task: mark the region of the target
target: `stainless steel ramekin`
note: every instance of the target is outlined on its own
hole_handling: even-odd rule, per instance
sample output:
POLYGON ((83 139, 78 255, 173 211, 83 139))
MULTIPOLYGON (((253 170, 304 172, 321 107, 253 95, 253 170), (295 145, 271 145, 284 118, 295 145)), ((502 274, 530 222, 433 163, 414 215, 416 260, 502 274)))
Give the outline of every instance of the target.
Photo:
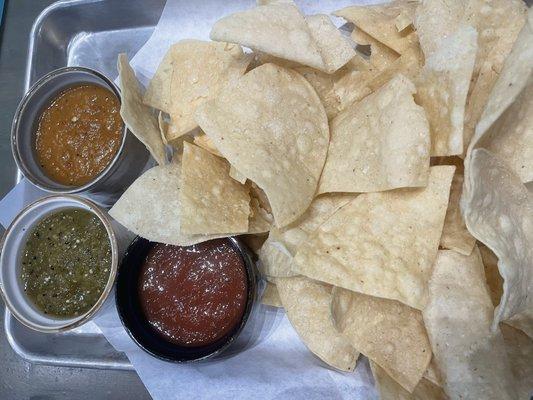
POLYGON ((89 200, 73 195, 55 195, 39 199, 28 206, 18 214, 6 231, 0 244, 1 251, 0 258, 0 292, 9 310, 21 323, 30 328, 41 332, 50 333, 66 331, 81 325, 91 319, 101 308, 108 298, 113 288, 119 263, 127 247, 134 236, 110 217, 105 211, 89 200), (111 246, 112 258, 110 268, 110 272, 106 286, 96 303, 84 314, 71 318, 62 318, 49 316, 36 308, 25 293, 20 277, 22 253, 28 236, 32 231, 34 226, 45 217, 58 211, 73 208, 86 210, 97 216, 106 228, 111 246))
POLYGON ((59 184, 48 177, 39 166, 35 152, 35 135, 39 118, 42 112, 55 98, 59 93, 71 87, 86 84, 94 84, 108 89, 120 99, 120 92, 113 82, 99 72, 83 67, 65 67, 52 71, 37 81, 24 96, 19 105, 12 124, 11 137, 12 152, 18 167, 26 178, 35 185, 48 192, 65 194, 70 193, 82 193, 102 205, 111 205, 130 184, 139 176, 149 159, 149 154, 143 144, 134 137, 127 129, 125 125, 121 145, 116 155, 104 171, 87 184, 80 186, 70 186, 59 184))

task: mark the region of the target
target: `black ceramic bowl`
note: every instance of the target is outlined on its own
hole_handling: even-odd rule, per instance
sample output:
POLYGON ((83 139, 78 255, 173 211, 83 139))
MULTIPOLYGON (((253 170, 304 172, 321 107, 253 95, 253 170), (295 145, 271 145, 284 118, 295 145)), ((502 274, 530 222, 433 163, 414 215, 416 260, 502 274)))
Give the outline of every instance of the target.
POLYGON ((151 355, 163 360, 177 363, 198 361, 217 356, 233 343, 243 329, 247 322, 257 297, 258 285, 258 272, 250 251, 240 239, 233 237, 225 239, 236 249, 243 259, 247 275, 247 284, 248 290, 246 306, 241 321, 229 333, 212 344, 196 347, 186 347, 167 341, 150 326, 142 311, 138 294, 138 284, 141 267, 149 251, 156 243, 137 237, 129 247, 118 270, 116 292, 116 303, 121 322, 130 336, 138 346, 151 355))

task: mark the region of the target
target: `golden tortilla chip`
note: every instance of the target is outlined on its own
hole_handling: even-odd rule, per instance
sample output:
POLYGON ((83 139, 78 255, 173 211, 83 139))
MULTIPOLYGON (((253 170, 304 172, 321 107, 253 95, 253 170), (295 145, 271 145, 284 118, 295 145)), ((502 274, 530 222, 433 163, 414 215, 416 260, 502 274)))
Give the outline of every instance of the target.
POLYGON ((299 67, 293 68, 299 73, 303 75, 316 91, 325 109, 328 119, 331 119, 348 107, 371 93, 370 88, 366 85, 373 73, 370 66, 367 61, 356 55, 352 60, 333 74, 328 74, 309 67, 299 67))
POLYGON ((265 276, 274 277, 288 277, 296 275, 292 270, 292 260, 299 246, 304 243, 313 232, 336 211, 354 199, 358 195, 350 194, 327 194, 315 198, 307 210, 298 220, 286 227, 281 229, 272 229, 267 240, 263 245, 259 252, 259 258, 261 262, 261 270, 265 276))
POLYGON ((511 370, 516 380, 517 385, 518 399, 527 399, 531 397, 533 388, 533 340, 522 332, 507 325, 502 323, 501 329, 504 339, 509 359, 511 366, 511 370))
POLYGON ((273 217, 269 210, 268 210, 262 205, 260 200, 255 196, 253 191, 250 191, 250 211, 248 231, 247 233, 252 234, 264 233, 269 231, 272 227, 273 221, 273 217))
POLYGON ((201 235, 186 235, 181 232, 181 222, 179 196, 181 183, 180 172, 181 167, 178 162, 165 165, 153 167, 140 176, 124 193, 108 213, 121 224, 134 233, 150 241, 175 245, 185 246, 228 235, 213 235, 209 236, 201 235))
POLYGON ((331 308, 335 325, 340 332, 345 335, 351 344, 371 360, 380 366, 399 384, 411 393, 420 380, 431 359, 431 350, 420 312, 396 301, 365 295, 336 287, 333 291, 331 308))
POLYGON ((344 336, 337 331, 332 321, 330 306, 332 298, 332 286, 303 277, 292 277, 290 278, 276 278, 276 284, 282 304, 292 325, 306 346, 316 355, 327 364, 342 371, 354 371, 359 353, 344 336))
POLYGON ((157 96, 163 99, 161 103, 168 106, 164 109, 171 117, 172 125, 167 138, 170 141, 195 129, 197 125, 194 120, 194 113, 197 107, 209 99, 214 97, 223 86, 230 84, 243 75, 252 57, 244 54, 240 46, 234 44, 210 42, 188 39, 172 45, 152 80, 147 93, 151 95, 145 102, 157 96), (167 101, 164 96, 171 96, 167 101))
POLYGON ((157 117, 149 107, 143 104, 140 84, 136 77, 134 72, 129 63, 126 54, 121 53, 118 57, 117 68, 118 68, 121 93, 121 105, 120 114, 129 131, 135 135, 146 147, 159 165, 163 165, 167 163, 165 144, 163 142, 161 136, 157 117))
POLYGON ((377 364, 371 361, 370 365, 375 382, 380 395, 380 400, 447 400, 448 398, 443 391, 441 387, 424 378, 422 378, 411 393, 406 390, 393 379, 377 364))
POLYGON ((212 40, 237 43, 257 51, 268 53, 274 56, 293 61, 330 73, 334 72, 348 62, 355 54, 349 45, 331 22, 327 16, 310 16, 307 20, 293 3, 277 3, 277 2, 256 7, 252 9, 232 14, 221 19, 214 24, 210 36, 212 40))
POLYGON ((405 31, 399 32, 395 24, 395 20, 402 10, 393 3, 388 4, 384 4, 364 6, 351 6, 337 11, 332 14, 341 17, 354 24, 361 30, 398 53, 401 54, 411 47, 417 42, 416 34, 412 31, 405 31))
POLYGON ((476 240, 470 233, 466 227, 460 208, 460 200, 462 193, 464 178, 464 171, 462 158, 457 157, 437 157, 431 159, 431 165, 455 165, 456 169, 451 185, 449 201, 440 242, 442 248, 453 250, 465 255, 469 255, 473 250, 476 240))
POLYGON ((368 87, 373 91, 375 91, 384 85, 400 73, 412 81, 419 75, 423 63, 423 59, 420 50, 417 48, 412 48, 404 53, 395 61, 390 65, 379 72, 368 82, 368 87))
POLYGON ((277 288, 275 284, 271 282, 267 282, 266 285, 261 301, 263 304, 268 305, 274 307, 282 308, 283 307, 277 288))
POLYGON ((247 179, 247 178, 232 166, 230 166, 229 174, 231 178, 242 184, 245 184, 247 179))
POLYGON ((248 231, 248 217, 250 213, 250 199, 248 188, 232 179, 229 175, 229 164, 224 160, 197 146, 184 142, 181 176, 181 189, 179 195, 181 218, 181 232, 185 234, 202 234, 241 233, 248 231))
POLYGON ((479 252, 476 248, 469 257, 452 251, 439 251, 429 286, 429 302, 423 313, 424 319, 436 361, 443 376, 445 392, 453 399, 513 399, 517 398, 503 339, 499 329, 491 330, 493 307, 485 282, 482 262, 479 252))
POLYGON ((437 386, 442 387, 443 385, 442 377, 437 365, 434 357, 432 357, 432 358, 428 367, 428 368, 424 374, 423 377, 437 386))
POLYGON ((426 59, 426 63, 416 81, 417 93, 415 97, 417 101, 424 109, 427 115, 430 127, 431 137, 431 156, 442 156, 459 155, 463 153, 463 136, 464 114, 468 89, 475 61, 477 33, 472 27, 464 27, 459 29, 447 38, 440 42, 440 46, 426 59))
POLYGON ((223 157, 221 153, 218 150, 211 139, 204 133, 202 133, 196 136, 195 136, 193 140, 194 144, 202 148, 219 157, 223 157))
POLYGON ((533 246, 533 196, 521 182, 518 176, 501 160, 484 149, 473 149, 465 173, 465 184, 461 203, 467 228, 475 237, 489 247, 499 259, 498 266, 500 274, 504 280, 504 293, 494 315, 494 328, 500 322, 530 311, 533 307, 533 297, 532 293, 533 283, 533 246))
POLYGON ((415 308, 423 309, 427 300, 427 283, 437 251, 449 198, 450 186, 455 167, 451 166, 438 166, 430 168, 428 187, 417 189, 405 189, 375 193, 364 193, 335 213, 314 232, 304 244, 299 248, 294 260, 293 270, 314 279, 370 295, 398 300, 415 308))
POLYGON ((236 169, 263 189, 268 197, 277 227, 282 227, 294 221, 306 211, 314 196, 325 159, 329 140, 329 129, 326 113, 316 93, 307 81, 297 73, 272 64, 265 64, 250 71, 239 80, 236 85, 221 91, 218 97, 202 105, 197 111, 196 118, 203 130, 211 138, 218 149, 236 169))
POLYGON ((395 25, 398 31, 401 32, 409 27, 411 27, 413 24, 416 8, 420 1, 413 1, 408 3, 403 7, 398 15, 395 19, 395 25))
POLYGON ((426 185, 429 173, 429 151, 430 145, 428 124, 423 109, 414 103, 413 96, 415 89, 413 83, 403 76, 399 75, 376 92, 366 97, 360 102, 350 107, 332 120, 330 125, 331 133, 331 140, 326 161, 319 184, 319 193, 338 192, 373 192, 405 187, 420 187, 426 185))

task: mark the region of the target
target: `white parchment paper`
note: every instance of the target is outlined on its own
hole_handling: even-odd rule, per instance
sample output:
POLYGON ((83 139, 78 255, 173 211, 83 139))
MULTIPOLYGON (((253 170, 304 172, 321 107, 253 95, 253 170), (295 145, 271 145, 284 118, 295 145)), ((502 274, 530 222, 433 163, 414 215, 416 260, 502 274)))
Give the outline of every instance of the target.
MULTIPOLYGON (((101 311, 93 321, 116 349, 125 353, 153 398, 157 400, 188 399, 330 399, 378 399, 367 360, 362 356, 354 373, 343 373, 331 370, 308 350, 299 339, 283 312, 272 307, 260 306, 254 319, 243 336, 247 338, 252 337, 246 350, 239 352, 230 352, 222 359, 194 364, 174 364, 158 360, 147 354, 133 342, 122 326, 113 302, 106 302, 107 307, 101 311)), ((187 38, 208 39, 211 26, 221 16, 253 6, 254 2, 250 0, 210 0, 200 1, 168 0, 158 24, 152 36, 133 58, 131 63, 142 83, 146 85, 170 45, 179 40, 187 38)), ((0 203, 0 222, 5 228, 23 207, 46 194, 23 179, 0 203)), ((353 0, 296 1, 306 14, 325 13, 353 4, 367 4, 377 1, 353 0)), ((344 22, 333 18, 338 27, 344 22)))

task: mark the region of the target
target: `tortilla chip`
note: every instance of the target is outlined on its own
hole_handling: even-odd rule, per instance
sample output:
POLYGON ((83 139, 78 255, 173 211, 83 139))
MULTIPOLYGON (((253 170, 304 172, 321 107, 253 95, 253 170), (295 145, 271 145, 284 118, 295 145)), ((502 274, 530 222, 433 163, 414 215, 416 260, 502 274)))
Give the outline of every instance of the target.
POLYGON ((262 304, 263 304, 275 307, 282 308, 283 307, 277 288, 275 284, 271 282, 267 282, 266 285, 263 295, 261 299, 262 304))
POLYGON ((521 182, 518 176, 502 161, 484 149, 476 149, 472 151, 465 177, 465 183, 461 204, 466 225, 472 235, 489 247, 499 259, 498 266, 500 273, 504 280, 504 293, 494 315, 494 327, 496 328, 499 322, 533 309, 533 297, 532 293, 533 283, 533 246, 533 196, 521 182))
POLYGON ((197 121, 221 153, 236 169, 263 189, 268 197, 277 226, 282 227, 294 221, 304 213, 313 199, 326 156, 329 139, 329 131, 326 113, 316 93, 307 81, 297 73, 272 64, 265 64, 249 72, 239 80, 235 86, 222 90, 217 98, 206 103, 199 108, 196 115, 197 121))
POLYGON ((118 56, 117 68, 118 68, 121 92, 121 103, 120 114, 129 131, 135 135, 146 147, 150 153, 159 165, 163 165, 167 163, 165 144, 161 138, 157 116, 152 111, 149 107, 143 104, 140 84, 136 77, 134 72, 129 63, 126 54, 123 53, 118 56))
POLYGON ((444 390, 453 399, 516 399, 514 383, 506 353, 502 336, 499 330, 491 331, 493 307, 485 282, 482 262, 479 252, 476 248, 469 257, 452 251, 439 251, 429 286, 429 302, 423 314, 434 355, 444 379, 444 390))
POLYGON ((416 35, 413 31, 405 31, 399 32, 396 27, 395 20, 401 11, 394 3, 365 6, 350 6, 332 13, 337 16, 341 17, 354 24, 360 29, 372 37, 400 54, 401 54, 411 47, 417 42, 416 35))
POLYGON ((379 70, 383 70, 393 64, 400 56, 399 54, 385 45, 375 39, 363 31, 355 27, 352 32, 351 37, 353 41, 360 45, 370 45, 370 63, 379 70))
POLYGON ((516 379, 518 396, 519 399, 527 399, 531 397, 533 386, 533 341, 527 336, 520 331, 511 327, 502 324, 501 329, 504 339, 508 355, 511 365, 511 370, 516 379))
POLYGON ((171 112, 172 100, 172 96, 171 85, 174 66, 173 47, 171 47, 167 52, 160 63, 154 75, 148 84, 143 97, 143 103, 151 107, 169 114, 171 112))
POLYGON ((455 165, 456 169, 451 185, 449 201, 440 242, 442 248, 453 250, 465 255, 469 255, 473 250, 476 240, 470 233, 466 227, 460 208, 460 199, 462 194, 464 178, 464 170, 462 160, 458 157, 439 157, 431 159, 431 165, 455 165))
POLYGON ((380 395, 380 400, 447 400, 448 398, 443 391, 441 387, 424 378, 421 379, 414 389, 412 393, 408 392, 386 373, 380 366, 373 362, 370 362, 372 373, 376 383, 376 386, 380 395))
POLYGON ((423 59, 420 50, 417 48, 413 48, 403 54, 395 61, 390 65, 375 75, 368 83, 368 87, 374 92, 399 74, 403 75, 413 81, 419 74, 423 63, 423 59))
POLYGON ((516 315, 505 321, 505 323, 515 328, 520 330, 526 334, 533 339, 533 310, 530 309, 516 315))
POLYGON ((370 94, 371 90, 368 88, 367 83, 373 73, 368 62, 359 56, 355 56, 352 60, 333 74, 328 74, 309 67, 300 67, 294 68, 297 72, 303 75, 316 91, 325 109, 328 119, 332 119, 343 110, 370 94))
POLYGON ((274 56, 297 62, 329 73, 334 72, 348 62, 355 54, 348 44, 331 22, 327 16, 311 16, 306 20, 297 7, 291 3, 273 3, 260 6, 224 17, 213 25, 210 36, 212 40, 238 43, 254 50, 268 53, 274 56))
POLYGON ((494 253, 487 247, 480 243, 479 248, 483 263, 484 266, 485 276, 491 299, 494 306, 498 305, 503 294, 503 280, 498 270, 498 259, 494 253))
POLYGON ((522 182, 528 182, 533 180, 533 165, 531 161, 533 155, 533 18, 533 13, 529 12, 529 21, 522 30, 508 58, 489 98, 486 108, 476 129, 476 134, 470 147, 484 147, 503 160, 519 175, 522 182))
POLYGON ((197 128, 197 124, 194 120, 194 113, 197 107, 215 96, 224 86, 233 84, 246 70, 251 58, 244 54, 240 46, 234 44, 210 42, 189 39, 178 42, 169 49, 173 61, 172 68, 172 78, 170 82, 172 98, 169 112, 172 122, 172 128, 169 133, 168 141, 170 141, 197 128))
POLYGON ((409 27, 411 27, 413 24, 416 9, 419 2, 417 1, 412 1, 403 8, 395 19, 395 25, 398 31, 401 32, 409 27))
POLYGON ((326 161, 319 185, 319 193, 338 192, 373 192, 405 187, 421 187, 427 184, 429 172, 429 151, 430 145, 428 124, 423 109, 414 103, 413 96, 415 89, 413 83, 403 76, 399 75, 376 92, 366 97, 360 102, 347 109, 330 122, 331 140, 326 161))
POLYGON ((229 175, 232 178, 238 182, 245 185, 247 178, 232 166, 230 166, 229 175))
POLYGON ((431 156, 442 156, 459 155, 463 153, 463 136, 464 114, 469 84, 471 78, 475 60, 477 44, 477 32, 471 27, 463 27, 441 42, 439 47, 426 59, 426 63, 419 76, 416 80, 417 93, 415 97, 418 104, 423 107, 427 115, 430 127, 431 137, 431 156))
POLYGON ((424 0, 419 3, 415 13, 414 24, 423 53, 428 58, 441 46, 441 42, 449 40, 449 37, 453 35, 464 22, 465 6, 466 1, 458 0, 424 0))
POLYGON ((203 234, 240 233, 248 231, 248 217, 250 213, 250 196, 246 187, 232 179, 229 175, 229 164, 224 160, 197 146, 184 142, 181 176, 182 180, 179 196, 181 215, 181 232, 185 234, 203 234))
POLYGON ((435 357, 432 357, 432 358, 428 367, 428 368, 424 374, 423 377, 437 386, 442 387, 443 385, 442 377, 435 360, 435 357))
POLYGON ((396 301, 365 295, 336 287, 333 291, 331 306, 334 322, 338 330, 344 334, 351 344, 370 359, 380 366, 397 382, 408 391, 412 392, 427 368, 431 358, 431 350, 420 312, 396 301))
POLYGON ((276 284, 283 306, 292 325, 308 349, 330 366, 343 371, 354 371, 359 353, 349 342, 345 337, 338 332, 333 324, 330 307, 332 296, 332 286, 311 280, 304 277, 293 277, 291 278, 276 278, 276 284))
POLYGON ((269 210, 268 210, 261 204, 260 200, 255 197, 253 191, 250 191, 250 211, 248 231, 247 233, 252 234, 264 233, 269 231, 272 227, 273 221, 273 217, 269 210))
POLYGON ((292 270, 292 260, 298 249, 318 227, 340 208, 347 204, 357 196, 353 194, 327 194, 314 199, 309 207, 304 214, 296 221, 290 225, 282 229, 272 229, 267 240, 259 252, 259 259, 261 262, 261 270, 264 275, 271 277, 288 277, 296 275, 292 270))
POLYGON ((311 278, 370 295, 398 300, 415 308, 422 309, 427 301, 427 284, 436 255, 444 221, 448 200, 451 181, 455 168, 451 166, 437 166, 430 168, 428 187, 418 189, 406 189, 375 193, 364 193, 335 213, 315 231, 299 249, 295 257, 293 267, 295 271, 311 278))
POLYGON ((518 35, 526 20, 527 8, 523 0, 470 0, 466 12, 466 17, 469 23, 481 33, 478 39, 478 49, 472 83, 467 101, 467 106, 465 114, 465 143, 469 143, 474 133, 475 128, 482 114, 494 85, 502 69, 505 60, 509 54, 518 35))
POLYGON ((226 235, 184 235, 180 229, 181 222, 179 201, 180 185, 180 171, 181 167, 178 162, 161 166, 157 166, 150 169, 138 178, 125 192, 108 213, 121 224, 134 233, 150 241, 174 245, 187 246, 226 235))
POLYGON ((213 143, 213 141, 204 133, 202 133, 196 136, 195 136, 193 140, 194 144, 202 148, 219 157, 223 157, 216 147, 213 143))
POLYGON ((161 137, 161 139, 166 146, 168 142, 166 138, 169 127, 169 123, 166 121, 162 111, 161 110, 158 114, 158 124, 161 137))

